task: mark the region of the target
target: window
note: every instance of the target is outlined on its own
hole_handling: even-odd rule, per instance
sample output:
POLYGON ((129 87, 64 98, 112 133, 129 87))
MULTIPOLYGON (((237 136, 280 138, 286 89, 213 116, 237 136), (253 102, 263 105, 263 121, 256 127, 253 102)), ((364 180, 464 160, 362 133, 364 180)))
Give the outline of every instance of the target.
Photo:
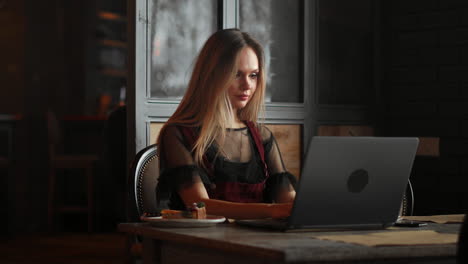
POLYGON ((303 2, 295 0, 244 0, 239 2, 239 15, 240 29, 249 33, 255 37, 264 47, 265 55, 265 60, 268 75, 267 79, 266 102, 278 102, 299 103, 303 103, 302 70, 302 59, 303 55, 302 42, 302 24, 303 2))
POLYGON ((161 99, 165 99, 180 100, 184 94, 190 77, 194 60, 202 46, 209 36, 217 30, 217 0, 153 0, 150 10, 151 24, 149 28, 151 37, 150 42, 150 75, 149 73, 151 97, 161 99))
POLYGON ((377 82, 375 65, 376 43, 376 12, 380 7, 380 1, 364 0, 349 1, 345 0, 129 0, 131 6, 134 2, 135 42, 135 94, 130 94, 130 98, 134 97, 136 145, 137 150, 149 144, 150 123, 164 122, 173 114, 187 87, 195 58, 206 39, 219 28, 230 28, 237 27, 252 34, 264 46, 267 70, 266 112, 265 123, 303 125, 304 147, 315 132, 317 124, 332 121, 354 123, 367 122, 368 107, 373 103, 377 82))
POLYGON ((306 119, 305 110, 310 94, 305 84, 312 86, 312 75, 303 73, 309 71, 305 66, 310 59, 308 48, 314 51, 315 45, 305 43, 310 34, 305 29, 304 23, 313 23, 312 17, 306 22, 307 14, 315 12, 315 1, 292 0, 136 0, 129 2, 134 15, 135 37, 134 89, 130 89, 136 94, 129 94, 129 98, 134 98, 133 105, 129 105, 129 109, 135 110, 135 149, 139 150, 150 143, 151 124, 164 122, 173 114, 186 90, 196 57, 207 38, 219 28, 239 28, 250 33, 262 43, 265 49, 269 73, 267 77, 267 104, 264 123, 304 125, 306 119))
MULTIPOLYGON (((187 0, 154 0, 151 6, 151 25, 149 29, 151 36, 150 44, 151 54, 149 81, 151 98, 178 101, 184 95, 190 76, 195 58, 207 38, 217 30, 217 20, 223 14, 218 14, 218 1, 212 0, 199 0, 195 1, 187 0)), ((237 27, 252 34, 264 47, 268 74, 267 81, 266 102, 303 103, 302 72, 302 18, 303 2, 296 0, 244 0, 226 12, 237 13, 234 9, 239 9, 238 23, 237 27)))

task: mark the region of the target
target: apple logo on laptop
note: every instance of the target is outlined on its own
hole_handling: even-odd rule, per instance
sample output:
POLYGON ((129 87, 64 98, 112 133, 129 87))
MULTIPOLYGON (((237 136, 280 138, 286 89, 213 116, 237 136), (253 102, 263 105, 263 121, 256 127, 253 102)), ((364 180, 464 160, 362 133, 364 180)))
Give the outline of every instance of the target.
POLYGON ((347 183, 348 191, 355 193, 359 193, 362 192, 367 185, 369 181, 369 176, 367 171, 363 169, 358 169, 354 171, 353 171, 349 177, 347 183))

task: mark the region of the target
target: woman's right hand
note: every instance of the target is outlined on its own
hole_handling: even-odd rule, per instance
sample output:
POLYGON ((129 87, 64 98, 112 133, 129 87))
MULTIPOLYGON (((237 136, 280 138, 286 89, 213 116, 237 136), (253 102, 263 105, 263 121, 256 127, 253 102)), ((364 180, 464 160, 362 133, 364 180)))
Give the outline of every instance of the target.
POLYGON ((292 208, 293 203, 274 203, 276 204, 271 204, 271 218, 285 218, 290 216, 292 208))

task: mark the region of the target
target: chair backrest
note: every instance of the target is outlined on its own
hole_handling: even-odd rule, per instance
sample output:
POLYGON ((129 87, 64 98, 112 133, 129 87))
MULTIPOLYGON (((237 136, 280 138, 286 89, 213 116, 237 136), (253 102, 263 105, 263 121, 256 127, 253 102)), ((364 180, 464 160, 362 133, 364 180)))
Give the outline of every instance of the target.
POLYGON ((144 213, 157 213, 156 195, 155 191, 159 175, 159 159, 157 153, 157 145, 153 144, 139 151, 136 156, 131 167, 130 180, 130 201, 133 205, 129 204, 134 208, 129 216, 129 220, 138 221, 139 217, 144 213))
POLYGON ((414 194, 411 182, 412 181, 408 180, 408 184, 402 200, 402 204, 400 210, 400 216, 409 216, 413 215, 414 209, 414 194))

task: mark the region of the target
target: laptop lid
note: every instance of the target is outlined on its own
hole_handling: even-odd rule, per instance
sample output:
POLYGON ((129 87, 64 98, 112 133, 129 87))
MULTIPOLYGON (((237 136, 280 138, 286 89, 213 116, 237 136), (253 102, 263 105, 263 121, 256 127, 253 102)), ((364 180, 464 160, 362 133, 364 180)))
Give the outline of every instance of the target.
POLYGON ((393 224, 397 219, 403 196, 411 171, 417 148, 419 142, 417 138, 363 137, 329 137, 317 136, 312 138, 305 158, 302 173, 298 185, 295 202, 286 229, 347 228, 382 228, 393 224))

